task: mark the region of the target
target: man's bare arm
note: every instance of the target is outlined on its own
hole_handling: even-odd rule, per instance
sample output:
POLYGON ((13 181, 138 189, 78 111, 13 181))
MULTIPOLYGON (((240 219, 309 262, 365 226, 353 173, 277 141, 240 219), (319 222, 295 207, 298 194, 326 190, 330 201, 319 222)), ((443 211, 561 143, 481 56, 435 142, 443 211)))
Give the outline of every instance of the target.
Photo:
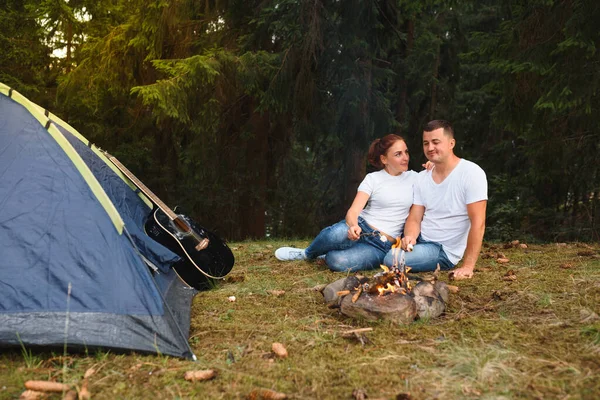
POLYGON ((472 203, 467 205, 467 210, 471 225, 468 235, 467 244, 463 259, 462 266, 453 271, 453 275, 454 279, 462 279, 471 278, 480 253, 485 230, 487 200, 483 200, 478 202, 472 203))
POLYGON ((425 207, 420 205, 412 205, 408 216, 405 225, 404 233, 404 237, 402 240, 402 247, 404 250, 408 250, 408 244, 412 245, 416 244, 416 240, 420 233, 421 224, 425 211, 425 207))

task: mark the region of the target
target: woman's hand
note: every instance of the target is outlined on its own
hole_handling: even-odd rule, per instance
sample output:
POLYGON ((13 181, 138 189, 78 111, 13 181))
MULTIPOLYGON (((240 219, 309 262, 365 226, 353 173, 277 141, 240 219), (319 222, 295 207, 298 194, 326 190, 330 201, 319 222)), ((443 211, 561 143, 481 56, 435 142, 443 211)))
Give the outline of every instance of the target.
POLYGON ((348 235, 347 235, 349 239, 355 241, 359 239, 361 234, 362 230, 359 225, 352 225, 354 226, 350 226, 348 230, 348 235))

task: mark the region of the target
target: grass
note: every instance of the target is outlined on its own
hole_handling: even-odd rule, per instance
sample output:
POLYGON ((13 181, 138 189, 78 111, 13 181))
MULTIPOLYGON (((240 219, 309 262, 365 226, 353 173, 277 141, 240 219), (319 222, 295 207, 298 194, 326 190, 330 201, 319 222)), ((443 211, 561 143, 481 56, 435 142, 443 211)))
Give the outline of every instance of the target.
MULTIPOLYGON (((279 262, 273 256, 274 249, 283 245, 305 246, 307 241, 232 242, 237 264, 226 282, 212 290, 198 294, 193 302, 190 343, 199 359, 196 363, 171 357, 103 352, 75 355, 35 354, 26 349, 0 354, 0 399, 15 399, 24 389, 23 383, 30 379, 68 380, 78 385, 85 371, 92 367, 96 372, 89 379, 89 387, 94 399, 193 399, 244 399, 253 389, 266 388, 285 393, 292 399, 351 399, 354 389, 363 389, 370 399, 394 399, 401 393, 415 399, 600 399, 600 294, 600 245, 570 244, 563 246, 552 244, 506 249, 496 245, 483 247, 486 254, 504 253, 511 261, 507 264, 497 264, 494 258, 481 258, 474 280, 456 282, 460 293, 451 295, 446 312, 442 317, 400 327, 384 321, 372 323, 346 318, 323 304, 321 294, 312 289, 315 285, 332 282, 342 276, 309 262, 279 262), (212 381, 190 383, 183 379, 184 372, 198 369, 216 369, 219 375, 212 381), (371 326, 374 330, 365 334, 369 341, 365 344, 341 336, 344 331, 371 326), (272 342, 283 342, 290 356, 282 360, 271 357, 272 342), (514 281, 502 280, 510 269, 518 278, 514 281), (284 296, 274 296, 270 290, 285 290, 284 296), (232 295, 237 297, 234 303, 227 299, 232 295)), ((60 400, 61 394, 49 396, 60 400)))

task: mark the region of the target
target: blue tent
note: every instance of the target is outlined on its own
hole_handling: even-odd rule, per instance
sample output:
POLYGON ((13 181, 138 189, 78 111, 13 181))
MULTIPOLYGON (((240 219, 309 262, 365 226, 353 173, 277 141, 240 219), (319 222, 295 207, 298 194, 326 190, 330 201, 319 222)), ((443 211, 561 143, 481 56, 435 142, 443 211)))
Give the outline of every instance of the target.
POLYGON ((147 236, 143 230, 145 219, 152 210, 152 204, 99 150, 65 122, 30 101, 17 92, 0 83, 0 347, 54 347, 80 349, 102 348, 166 354, 195 359, 187 340, 189 332, 191 301, 197 292, 179 279, 171 266, 179 257, 147 236))

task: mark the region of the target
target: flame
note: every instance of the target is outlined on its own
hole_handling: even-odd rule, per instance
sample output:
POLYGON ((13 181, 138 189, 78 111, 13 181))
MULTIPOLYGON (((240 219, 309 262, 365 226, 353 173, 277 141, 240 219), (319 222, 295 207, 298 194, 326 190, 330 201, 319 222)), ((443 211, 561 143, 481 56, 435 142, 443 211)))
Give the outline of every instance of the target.
POLYGON ((389 272, 389 268, 386 266, 382 264, 380 266, 383 270, 385 273, 389 272))
POLYGON ((389 283, 387 283, 385 287, 378 287, 379 295, 382 295, 389 292, 392 293, 397 291, 397 288, 389 283))

